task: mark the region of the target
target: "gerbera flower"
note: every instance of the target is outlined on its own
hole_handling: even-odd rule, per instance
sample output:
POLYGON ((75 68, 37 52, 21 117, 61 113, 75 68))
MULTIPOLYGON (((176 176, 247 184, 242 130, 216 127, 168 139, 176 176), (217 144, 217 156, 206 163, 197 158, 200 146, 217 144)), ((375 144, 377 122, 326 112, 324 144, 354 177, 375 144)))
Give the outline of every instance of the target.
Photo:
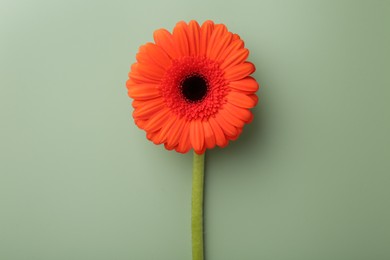
POLYGON ((134 111, 133 115, 136 125, 147 132, 147 138, 156 144, 164 144, 167 150, 175 149, 179 153, 187 153, 192 147, 197 154, 203 154, 206 149, 210 149, 216 146, 225 147, 229 140, 235 140, 240 135, 245 124, 252 120, 253 114, 249 109, 255 106, 258 99, 255 93, 259 87, 255 79, 250 76, 255 70, 255 66, 246 60, 249 53, 239 36, 228 31, 225 25, 206 21, 200 26, 195 20, 188 23, 182 22, 177 23, 172 34, 163 28, 154 32, 154 43, 148 43, 140 47, 136 57, 137 62, 132 65, 127 83, 128 93, 133 100, 134 111))

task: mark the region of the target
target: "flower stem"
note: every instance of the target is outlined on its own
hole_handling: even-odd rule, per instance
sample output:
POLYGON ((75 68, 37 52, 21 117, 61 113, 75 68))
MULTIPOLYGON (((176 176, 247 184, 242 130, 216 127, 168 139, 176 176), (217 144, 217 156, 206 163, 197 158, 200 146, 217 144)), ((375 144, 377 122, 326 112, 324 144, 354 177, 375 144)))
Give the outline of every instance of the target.
POLYGON ((192 252, 193 260, 203 260, 204 258, 203 228, 203 210, 204 176, 204 160, 205 154, 199 155, 194 152, 193 161, 193 167, 192 190, 192 252))

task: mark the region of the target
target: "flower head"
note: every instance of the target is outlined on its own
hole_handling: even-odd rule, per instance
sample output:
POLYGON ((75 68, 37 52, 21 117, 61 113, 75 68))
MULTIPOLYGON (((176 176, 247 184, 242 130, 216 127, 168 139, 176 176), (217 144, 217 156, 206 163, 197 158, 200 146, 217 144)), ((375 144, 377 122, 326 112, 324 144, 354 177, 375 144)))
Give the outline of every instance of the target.
POLYGON ((133 117, 138 127, 145 130, 147 134, 147 138, 157 144, 164 144, 167 150, 175 149, 179 153, 187 153, 192 147, 196 153, 200 154, 216 146, 225 147, 229 140, 236 140, 241 133, 245 123, 249 123, 253 119, 253 114, 249 109, 254 107, 258 100, 255 94, 259 87, 255 79, 250 76, 255 70, 254 65, 246 60, 249 54, 239 36, 228 31, 225 25, 206 21, 200 26, 195 20, 188 23, 182 22, 177 23, 172 34, 163 28, 154 32, 154 43, 148 43, 140 47, 136 57, 137 62, 132 65, 128 80, 126 84, 129 96, 133 99, 133 117))

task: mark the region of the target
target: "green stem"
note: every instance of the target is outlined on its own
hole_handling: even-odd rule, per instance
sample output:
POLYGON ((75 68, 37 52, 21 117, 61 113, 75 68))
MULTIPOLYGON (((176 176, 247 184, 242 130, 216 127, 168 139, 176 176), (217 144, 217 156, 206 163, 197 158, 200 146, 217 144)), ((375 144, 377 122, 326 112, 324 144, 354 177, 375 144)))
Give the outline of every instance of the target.
POLYGON ((199 155, 194 152, 193 161, 193 167, 192 190, 192 250, 193 260, 203 260, 204 256, 203 229, 203 208, 204 170, 204 160, 205 154, 199 155))

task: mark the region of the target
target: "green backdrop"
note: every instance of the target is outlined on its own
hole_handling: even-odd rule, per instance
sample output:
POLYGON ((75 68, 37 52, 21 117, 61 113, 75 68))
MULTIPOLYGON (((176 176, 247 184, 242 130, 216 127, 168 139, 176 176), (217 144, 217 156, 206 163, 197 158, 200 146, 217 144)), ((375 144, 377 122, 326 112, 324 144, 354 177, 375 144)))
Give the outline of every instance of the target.
POLYGON ((125 82, 139 45, 152 40, 152 32, 161 26, 171 30, 177 21, 195 19, 201 22, 207 19, 226 24, 230 30, 241 35, 251 52, 250 59, 258 68, 254 75, 261 85, 259 106, 255 109, 255 120, 245 128, 241 137, 225 149, 215 149, 207 153, 205 209, 205 236, 207 260, 305 260, 390 259, 390 137, 390 108, 389 47, 390 1, 266 1, 252 0, 230 1, 223 0, 173 1, 23 1, 5 0, 0 5, 0 260, 98 260, 117 259, 154 260, 191 259, 190 223, 191 169, 192 153, 181 155, 150 143, 132 121, 130 100, 127 96, 125 82))

